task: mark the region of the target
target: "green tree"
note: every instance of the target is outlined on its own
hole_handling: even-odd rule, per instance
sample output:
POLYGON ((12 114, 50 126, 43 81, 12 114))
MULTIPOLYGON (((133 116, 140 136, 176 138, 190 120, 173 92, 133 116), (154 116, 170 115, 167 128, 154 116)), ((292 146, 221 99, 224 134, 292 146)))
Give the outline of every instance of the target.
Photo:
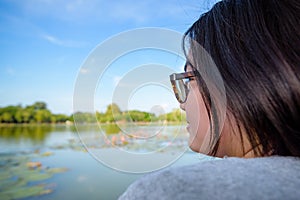
POLYGON ((27 106, 24 109, 21 105, 13 106, 8 106, 1 108, 0 109, 0 123, 37 123, 48 123, 53 122, 51 123, 59 122, 59 123, 67 121, 67 120, 71 118, 67 116, 62 114, 52 114, 47 108, 47 107, 46 103, 42 102, 35 102, 34 104, 27 106))
POLYGON ((169 122, 179 122, 184 121, 186 120, 185 115, 180 109, 174 109, 172 112, 164 114, 164 115, 159 116, 159 119, 162 120, 167 120, 169 122))
POLYGON ((50 111, 46 110, 42 109, 44 110, 37 110, 34 116, 35 121, 39 123, 47 122, 47 123, 51 122, 51 115, 50 111))
POLYGON ((111 104, 107 106, 107 110, 106 110, 105 114, 109 115, 112 114, 116 115, 121 114, 121 111, 118 105, 114 103, 111 104))
POLYGON ((1 121, 6 123, 10 123, 13 122, 13 118, 12 114, 8 112, 4 112, 1 116, 1 121))
POLYGON ((73 118, 75 122, 76 121, 78 123, 96 123, 96 119, 94 114, 86 112, 77 112, 73 114, 73 118))
POLYGON ((20 110, 22 107, 19 105, 15 106, 9 106, 5 107, 0 110, 1 120, 3 122, 8 123, 12 123, 16 122, 15 116, 18 110, 20 110))
POLYGON ((101 113, 96 114, 97 116, 98 121, 102 122, 100 123, 105 123, 109 122, 110 123, 112 122, 121 120, 122 116, 122 113, 118 105, 114 103, 113 103, 109 105, 108 105, 105 113, 103 114, 99 114, 101 113))
POLYGON ((30 106, 35 110, 42 110, 47 109, 47 106, 45 102, 37 101, 39 102, 36 102, 32 105, 30 106))
POLYGON ((19 109, 15 114, 15 116, 14 117, 17 123, 23 123, 24 119, 23 121, 23 109, 19 109))
POLYGON ((24 108, 22 111, 23 122, 26 123, 33 122, 34 120, 34 118, 35 112, 33 108, 24 108))
POLYGON ((156 117, 155 116, 155 115, 151 113, 139 111, 137 110, 132 110, 127 112, 126 120, 128 121, 137 122, 149 122, 156 117))
POLYGON ((63 123, 67 121, 68 119, 69 121, 69 117, 63 114, 55 114, 51 116, 51 122, 53 123, 58 122, 59 123, 63 123))

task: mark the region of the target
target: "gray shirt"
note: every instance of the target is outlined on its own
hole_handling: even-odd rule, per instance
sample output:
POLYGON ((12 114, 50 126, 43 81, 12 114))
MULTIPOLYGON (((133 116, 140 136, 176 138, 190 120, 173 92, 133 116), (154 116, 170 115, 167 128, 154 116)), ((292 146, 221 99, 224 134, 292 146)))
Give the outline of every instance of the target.
POLYGON ((218 160, 205 161, 192 165, 175 168, 170 168, 146 175, 132 184, 119 199, 121 200, 150 199, 210 199, 251 199, 255 200, 262 199, 300 199, 300 158, 272 156, 270 157, 246 159, 240 158, 229 158, 218 160))

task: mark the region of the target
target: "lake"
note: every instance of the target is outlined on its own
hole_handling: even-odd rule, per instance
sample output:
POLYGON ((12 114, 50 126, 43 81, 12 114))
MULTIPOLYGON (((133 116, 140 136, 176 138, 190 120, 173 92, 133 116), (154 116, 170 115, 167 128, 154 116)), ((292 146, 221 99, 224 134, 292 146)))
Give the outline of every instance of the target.
POLYGON ((0 199, 80 199, 117 199, 134 180, 147 173, 168 167, 174 167, 198 162, 210 158, 191 152, 187 147, 187 133, 183 125, 171 125, 153 124, 149 125, 129 124, 121 125, 81 125, 76 127, 72 125, 0 125, 0 199))

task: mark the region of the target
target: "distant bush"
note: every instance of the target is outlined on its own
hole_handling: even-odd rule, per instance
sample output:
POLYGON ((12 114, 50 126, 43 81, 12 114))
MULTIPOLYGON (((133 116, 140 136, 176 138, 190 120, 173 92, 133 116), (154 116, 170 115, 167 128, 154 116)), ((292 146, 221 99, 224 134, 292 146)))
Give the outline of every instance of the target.
POLYGON ((46 103, 42 102, 35 102, 34 104, 24 107, 20 105, 14 106, 9 106, 1 108, 0 109, 0 123, 61 123, 66 121, 70 119, 70 117, 62 114, 52 114, 50 110, 47 109, 47 107, 46 103))
POLYGON ((42 102, 35 102, 34 104, 24 107, 20 105, 14 106, 9 106, 0 108, 0 123, 63 123, 67 121, 82 123, 112 123, 117 121, 122 122, 154 122, 161 121, 174 122, 178 122, 185 121, 185 116, 180 109, 175 109, 171 112, 158 116, 152 113, 137 110, 121 111, 118 105, 114 104, 108 105, 106 110, 104 113, 98 112, 94 113, 84 112, 77 112, 70 116, 62 114, 53 114, 47 107, 46 103, 42 102))

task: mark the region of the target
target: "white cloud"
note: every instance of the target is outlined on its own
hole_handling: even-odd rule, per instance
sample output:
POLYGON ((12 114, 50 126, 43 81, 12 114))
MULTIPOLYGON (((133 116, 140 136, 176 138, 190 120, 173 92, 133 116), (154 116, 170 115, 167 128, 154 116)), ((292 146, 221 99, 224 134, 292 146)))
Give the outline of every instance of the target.
POLYGON ((81 68, 80 71, 81 74, 86 74, 90 71, 86 68, 81 68))
POLYGON ((88 43, 84 42, 69 40, 62 40, 58 38, 48 34, 42 34, 41 37, 51 43, 56 45, 68 47, 83 47, 87 45, 87 44, 88 43))
POLYGON ((16 74, 15 69, 11 67, 7 67, 5 71, 7 72, 5 73, 11 76, 15 75, 16 74))
POLYGON ((62 43, 60 40, 52 36, 48 35, 42 35, 42 39, 43 38, 52 43, 55 44, 61 45, 62 43))

